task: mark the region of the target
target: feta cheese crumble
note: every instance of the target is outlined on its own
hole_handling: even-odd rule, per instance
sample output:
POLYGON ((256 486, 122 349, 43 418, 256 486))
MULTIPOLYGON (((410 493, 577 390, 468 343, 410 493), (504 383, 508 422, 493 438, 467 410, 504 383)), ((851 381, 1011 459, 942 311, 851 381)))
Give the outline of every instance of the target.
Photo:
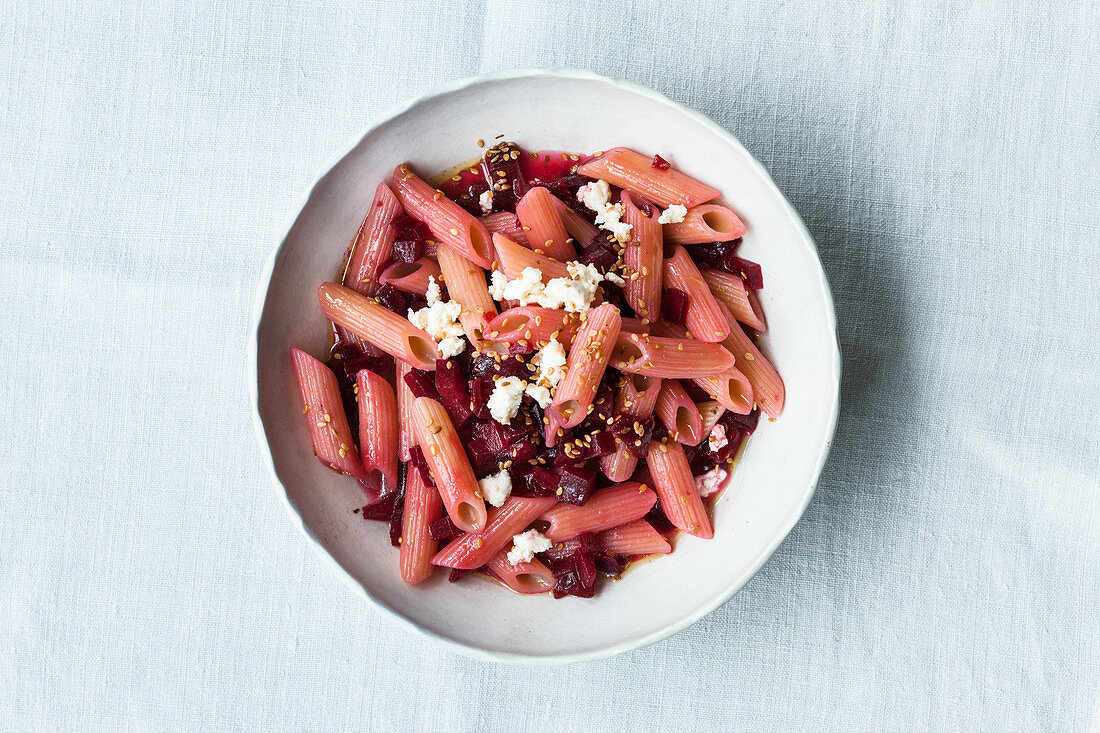
POLYGON ((509 281, 500 271, 494 271, 491 276, 490 295, 496 300, 516 300, 521 305, 535 305, 551 309, 564 309, 569 312, 584 312, 588 310, 598 287, 605 277, 593 266, 570 261, 567 265, 569 278, 552 278, 547 284, 542 282, 543 273, 536 267, 525 267, 518 278, 509 281))
POLYGON ((604 279, 611 283, 620 287, 626 286, 626 281, 616 273, 609 271, 604 275, 604 279))
POLYGON ((526 394, 532 397, 542 408, 546 408, 550 403, 552 398, 552 391, 559 383, 564 376, 567 357, 563 346, 552 336, 550 341, 531 357, 531 364, 537 368, 537 373, 534 379, 528 383, 525 389, 526 394))
POLYGON ((708 437, 709 448, 713 451, 717 451, 728 445, 728 440, 726 434, 725 427, 720 424, 716 424, 713 428, 708 437))
POLYGON ((511 479, 509 472, 505 469, 496 474, 485 477, 479 481, 479 488, 483 498, 490 504, 495 507, 501 507, 510 494, 512 487, 511 479))
POLYGON ((610 188, 606 181, 598 180, 581 187, 577 193, 577 199, 590 209, 596 212, 595 224, 602 229, 611 233, 621 242, 628 242, 631 238, 632 225, 620 221, 624 211, 622 203, 610 204, 610 188))
POLYGON ((708 497, 718 491, 723 485, 729 474, 725 469, 719 466, 716 466, 709 471, 695 478, 697 491, 701 497, 708 497))
POLYGON ((687 210, 685 206, 676 204, 672 204, 662 212, 658 219, 659 224, 678 223, 683 222, 685 218, 687 210))
POLYGON ((493 391, 487 402, 491 417, 499 423, 507 425, 517 413, 523 397, 525 385, 523 381, 515 377, 505 377, 496 381, 493 391))
POLYGON ((508 552, 507 559, 513 565, 533 560, 535 554, 549 550, 552 544, 549 539, 536 530, 529 530, 513 536, 513 548, 508 552))
POLYGON ((452 300, 444 303, 441 299, 441 289, 433 276, 430 276, 427 294, 427 307, 415 311, 408 309, 408 320, 415 326, 425 331, 437 342, 441 358, 451 358, 463 352, 466 347, 466 341, 462 327, 458 321, 462 310, 461 304, 452 300))
POLYGON ((493 201, 493 193, 491 189, 488 189, 481 194, 479 198, 479 203, 483 214, 487 215, 492 213, 493 201))

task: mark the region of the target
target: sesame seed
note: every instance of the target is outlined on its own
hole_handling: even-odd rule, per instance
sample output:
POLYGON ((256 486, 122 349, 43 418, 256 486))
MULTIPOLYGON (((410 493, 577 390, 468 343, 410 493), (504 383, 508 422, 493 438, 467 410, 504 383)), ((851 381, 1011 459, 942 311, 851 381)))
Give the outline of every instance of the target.
POLYGON ((460 231, 456 228, 450 228, 449 231, 453 236, 458 236, 460 231))
POLYGON ((480 148, 484 147, 485 143, 483 139, 478 139, 476 142, 478 147, 480 148))
POLYGON ((754 356, 750 353, 746 352, 745 354, 745 358, 749 361, 755 361, 754 356))

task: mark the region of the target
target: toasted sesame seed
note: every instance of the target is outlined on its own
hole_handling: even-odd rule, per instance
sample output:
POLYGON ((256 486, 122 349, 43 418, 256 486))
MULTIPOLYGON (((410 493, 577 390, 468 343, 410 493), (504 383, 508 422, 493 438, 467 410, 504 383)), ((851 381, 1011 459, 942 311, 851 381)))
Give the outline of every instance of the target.
POLYGON ((458 236, 460 231, 456 228, 450 228, 449 231, 453 236, 458 236))
POLYGON ((745 358, 749 361, 755 361, 754 357, 751 353, 747 352, 745 354, 745 358))

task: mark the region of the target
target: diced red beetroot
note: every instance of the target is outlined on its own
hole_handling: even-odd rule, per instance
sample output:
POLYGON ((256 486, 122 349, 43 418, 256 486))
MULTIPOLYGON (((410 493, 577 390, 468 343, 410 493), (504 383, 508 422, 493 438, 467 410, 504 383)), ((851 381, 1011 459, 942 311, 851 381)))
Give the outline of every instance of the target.
POLYGON ((558 478, 556 474, 542 466, 529 464, 523 465, 513 464, 517 467, 518 475, 514 473, 512 494, 521 497, 547 497, 556 495, 558 478), (515 477, 519 479, 517 484, 515 477))
MULTIPOLYGON (((526 355, 533 353, 536 349, 536 344, 532 341, 528 341, 526 339, 508 344, 508 352, 509 356, 526 355)), ((522 374, 514 375, 515 376, 522 376, 522 374)))
POLYGON ((579 466, 567 466, 561 469, 558 484, 559 498, 564 502, 576 505, 584 505, 588 500, 595 487, 597 474, 595 470, 590 469, 579 466))
POLYGON ((520 161, 524 154, 523 150, 513 142, 501 142, 489 148, 484 155, 481 165, 488 186, 493 189, 493 211, 514 210, 517 200, 526 193, 527 185, 521 168, 520 161))
POLYGON ((593 553, 579 553, 575 556, 577 563, 577 570, 583 587, 588 588, 594 588, 597 572, 593 553))
POLYGON ((654 529, 660 533, 665 534, 676 528, 668 519, 663 510, 658 500, 644 518, 654 529))
POLYGON ((733 429, 745 431, 750 434, 754 432, 758 425, 760 413, 758 408, 754 408, 749 414, 745 415, 736 414, 731 411, 726 411, 718 422, 722 424, 729 430, 733 429))
POLYGON ((473 408, 474 415, 480 419, 490 419, 491 413, 488 407, 487 403, 493 392, 495 384, 491 377, 480 377, 469 381, 469 387, 470 397, 473 408))
POLYGON ((430 237, 430 231, 426 224, 419 220, 406 214, 399 214, 391 221, 390 226, 394 231, 396 239, 418 239, 422 240, 430 237))
POLYGON ((455 360, 438 359, 436 363, 435 377, 434 384, 440 400, 446 409, 452 421, 456 427, 461 427, 473 415, 470 408, 471 400, 466 390, 467 380, 459 362, 455 360))
POLYGON ((555 455, 555 466, 564 466, 585 461, 615 452, 617 446, 614 434, 608 430, 593 434, 590 434, 590 442, 586 445, 583 441, 579 443, 563 440, 563 444, 569 443, 573 446, 568 451, 564 450, 555 455))
POLYGON ((666 288, 662 296, 661 307, 662 317, 671 323, 682 326, 685 324, 689 303, 689 297, 687 293, 681 290, 674 288, 666 288))
POLYGON ((667 170, 672 166, 669 162, 659 155, 654 155, 651 166, 660 170, 667 170))
POLYGON ((524 463, 534 458, 537 453, 537 448, 534 443, 525 440, 511 445, 503 452, 506 460, 510 460, 514 463, 524 463))
POLYGON ((729 270, 740 275, 745 282, 745 287, 752 290, 758 290, 763 288, 763 279, 761 266, 754 262, 738 257, 731 257, 730 266, 735 269, 729 270))
POLYGON ((598 544, 595 534, 588 533, 553 546, 546 554, 552 560, 551 569, 557 581, 553 594, 556 599, 570 594, 581 597, 592 597, 594 593, 594 584, 597 570, 595 560, 598 544))
POLYGON ((717 242, 692 246, 688 250, 692 258, 700 265, 738 275, 743 278, 746 288, 755 290, 763 287, 762 271, 759 264, 739 257, 735 254, 742 240, 738 239, 730 242, 717 242))
POLYGON ((466 431, 466 448, 472 460, 476 473, 496 472, 498 464, 509 460, 513 460, 511 446, 527 440, 535 434, 534 426, 513 419, 512 424, 505 426, 493 420, 478 420, 471 423, 470 429, 466 431))
POLYGON ((432 373, 420 370, 412 369, 404 377, 407 386, 415 397, 429 397, 433 399, 438 400, 440 396, 436 388, 432 373))
POLYGON ((375 292, 375 296, 378 298, 380 303, 388 309, 404 317, 407 315, 407 311, 410 306, 409 299, 406 294, 400 291, 388 284, 383 284, 375 292))
POLYGON ((598 537, 593 533, 585 533, 552 545, 546 552, 548 558, 555 561, 579 553, 595 554, 599 549, 598 537))
POLYGON ((391 515, 389 519, 389 535, 392 546, 397 547, 400 545, 400 541, 402 529, 405 498, 405 486, 402 484, 394 497, 393 505, 391 515))
POLYGON ((445 514, 428 524, 428 532, 431 539, 437 542, 445 542, 463 533, 453 522, 448 515, 445 514))
POLYGON ((619 256, 615 248, 607 238, 598 235, 580 254, 577 260, 581 263, 594 266, 601 274, 605 274, 618 262, 619 256))
POLYGON ((391 495, 378 502, 363 506, 360 512, 362 518, 366 520, 383 521, 388 522, 392 516, 395 494, 391 495))
POLYGON ((656 423, 655 418, 651 415, 641 418, 635 416, 629 413, 620 413, 614 419, 609 428, 610 432, 621 439, 630 453, 638 459, 644 459, 648 453, 650 443, 656 423))
POLYGON ((410 449, 410 460, 409 464, 413 469, 418 471, 423 481, 426 485, 434 487, 435 485, 433 481, 423 452, 419 445, 413 445, 410 449))
POLYGON ((470 375, 471 379, 491 376, 497 372, 497 361, 489 352, 484 352, 475 359, 470 370, 470 375))
POLYGON ((552 181, 543 181, 544 185, 557 197, 573 209, 584 216, 590 221, 594 221, 595 213, 584 204, 578 200, 576 195, 579 188, 592 182, 589 178, 576 174, 568 174, 552 181))
POLYGON ((393 244, 393 261, 408 263, 412 263, 423 256, 425 247, 423 240, 395 240, 393 244))
POLYGON ((604 554, 598 554, 594 557, 596 569, 601 574, 612 577, 617 577, 621 575, 629 561, 627 557, 612 556, 604 554))
POLYGON ((452 583, 456 582, 470 573, 474 572, 474 570, 467 570, 455 568, 452 568, 449 573, 448 578, 448 582, 452 583))
POLYGON ((708 471, 727 457, 729 452, 727 447, 715 451, 711 451, 706 440, 698 446, 684 446, 683 450, 693 476, 698 476, 708 471))

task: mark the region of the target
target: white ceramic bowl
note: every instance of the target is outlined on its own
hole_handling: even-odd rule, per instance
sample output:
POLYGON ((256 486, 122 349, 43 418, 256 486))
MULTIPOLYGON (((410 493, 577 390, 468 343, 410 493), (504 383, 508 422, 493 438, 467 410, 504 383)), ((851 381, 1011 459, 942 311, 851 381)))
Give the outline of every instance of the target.
POLYGON ((648 89, 581 71, 517 70, 467 79, 415 100, 375 121, 355 144, 318 180, 261 279, 251 384, 261 450, 303 532, 337 571, 373 602, 416 629, 462 653, 495 660, 539 664, 563 663, 604 657, 653 643, 685 628, 732 597, 771 555, 807 507, 829 447, 837 417, 840 360, 829 288, 812 241, 800 219, 758 162, 725 129, 648 89), (729 488, 715 504, 715 539, 678 538, 674 554, 630 569, 619 582, 605 583, 594 599, 518 596, 476 576, 450 585, 440 576, 413 588, 399 578, 396 550, 389 545, 384 524, 363 521, 351 511, 362 503, 357 484, 326 469, 312 454, 288 353, 292 345, 322 356, 327 346, 327 325, 317 303, 317 285, 333 277, 378 182, 387 179, 395 164, 408 160, 420 171, 436 171, 479 156, 478 139, 492 140, 501 134, 529 149, 599 150, 621 145, 668 158, 675 166, 719 189, 748 225, 741 253, 762 264, 767 287, 761 292, 769 327, 765 348, 787 383, 786 410, 777 422, 761 421, 729 488))

